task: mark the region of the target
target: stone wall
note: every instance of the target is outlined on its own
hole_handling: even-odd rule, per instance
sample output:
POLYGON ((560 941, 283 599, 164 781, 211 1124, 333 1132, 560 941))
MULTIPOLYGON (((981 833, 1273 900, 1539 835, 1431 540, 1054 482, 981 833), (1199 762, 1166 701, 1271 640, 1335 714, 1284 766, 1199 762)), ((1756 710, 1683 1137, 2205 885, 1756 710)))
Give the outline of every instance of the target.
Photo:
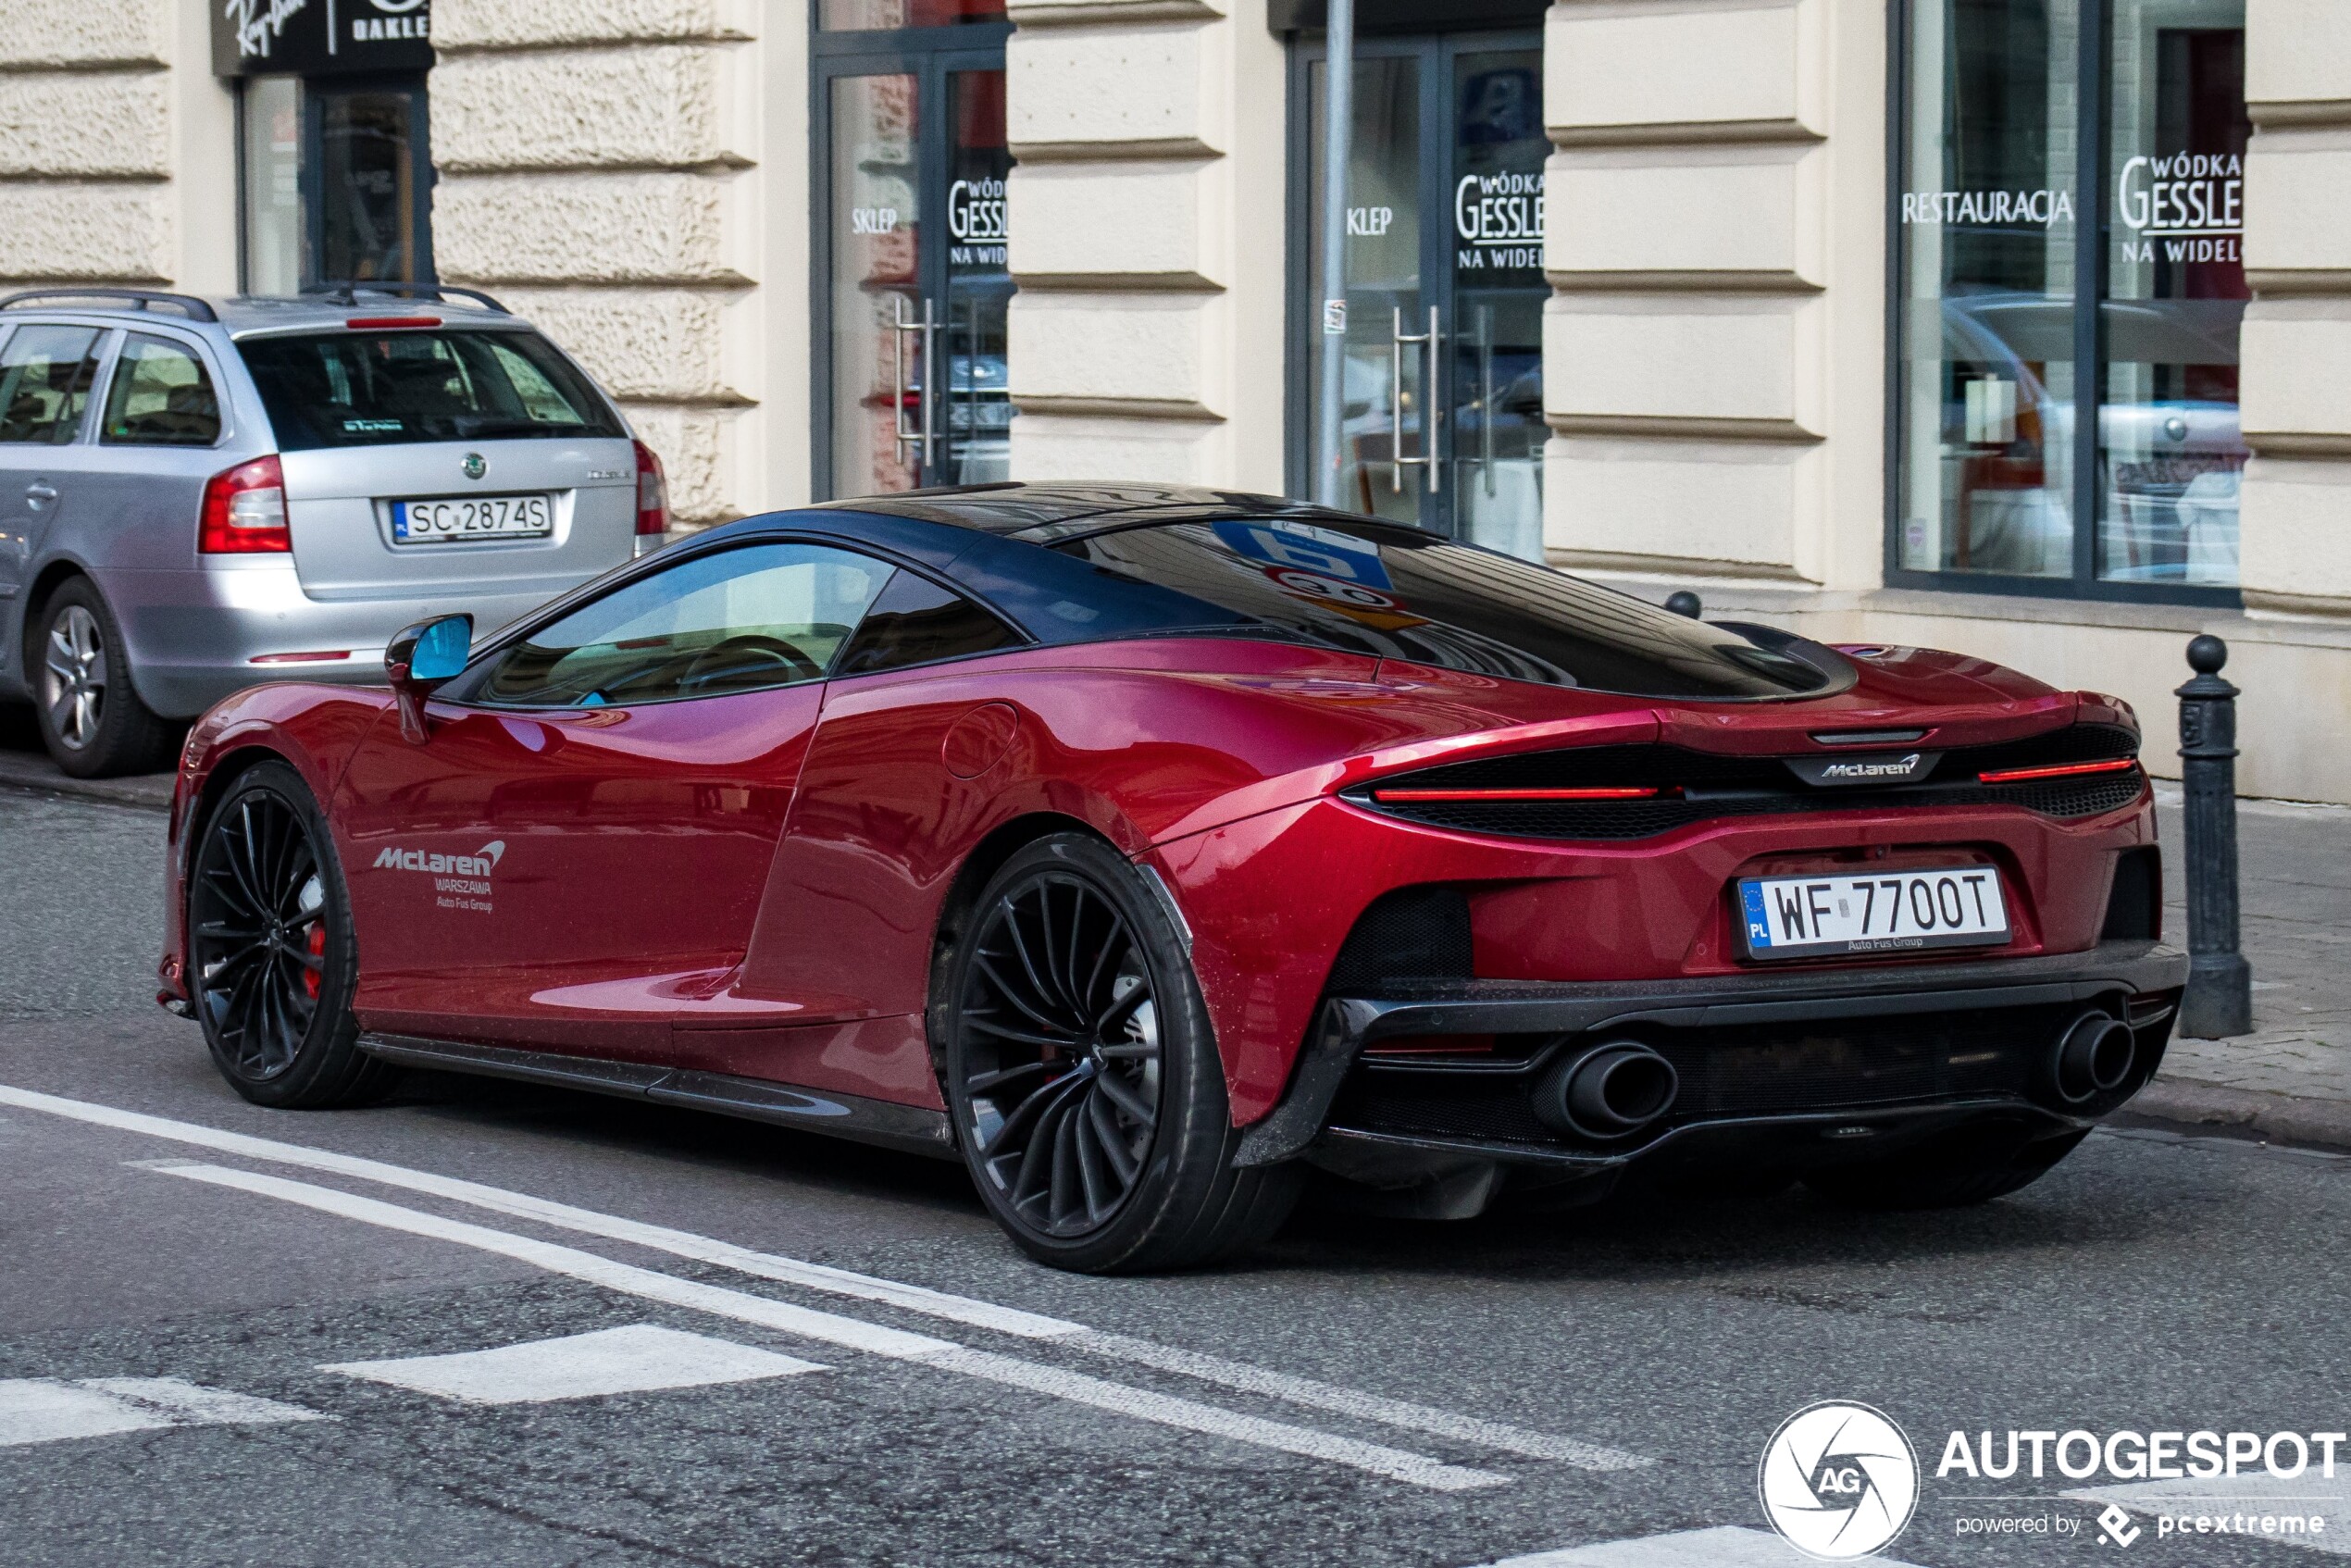
POLYGON ((1016 165, 1008 182, 1010 268, 1019 290, 1010 307, 1010 371, 1015 405, 1011 464, 1015 479, 1099 478, 1206 482, 1279 491, 1283 474, 1284 52, 1266 28, 1262 0, 1010 0, 1016 30, 1007 47, 1009 137, 1016 165))
POLYGON ((236 260, 232 99, 208 74, 207 8, 177 0, 9 0, 0 32, 0 288, 45 283, 109 283, 219 292, 234 289, 236 260))
MULTIPOLYGON (((1641 562, 1710 576, 1814 581, 1828 579, 1831 284, 1846 270, 1877 300, 1882 281, 1833 251, 1830 39, 1832 0, 1672 0, 1629 6, 1615 0, 1555 0, 1548 23, 1546 113, 1552 143, 1546 258, 1553 291, 1545 336, 1547 545, 1557 561, 1590 566, 1641 562)), ((1883 119, 1862 122, 1857 142, 1878 135, 1883 119)))
MULTIPOLYGON (((2351 616, 2351 6, 2341 0, 2247 0, 2247 97, 2255 131, 2247 157, 2245 259, 2253 292, 2243 335, 2243 418, 2253 458, 2246 468, 2242 501, 2244 590, 2248 610, 2293 616, 2351 616)), ((2329 721, 2345 728, 2351 713, 2336 707, 2329 721)))
POLYGON ((777 404, 805 408, 788 392, 792 361, 805 365, 804 326, 795 340, 765 296, 790 290, 791 264, 773 255, 763 225, 766 205, 785 193, 764 187, 770 164, 788 169, 805 159, 805 44, 792 6, 760 7, 748 0, 632 0, 584 8, 515 0, 436 0, 433 29, 440 59, 430 78, 431 147, 439 176, 432 218, 436 265, 443 281, 484 287, 544 328, 618 397, 667 470, 674 517, 682 526, 704 525, 805 496, 805 419, 789 437, 773 429, 777 404), (800 493, 766 451, 771 441, 802 454, 800 493), (759 22, 775 16, 788 58, 774 59, 758 37, 759 22), (765 140, 773 128, 785 137, 781 154, 765 140), (780 98, 778 116, 767 115, 763 98, 780 98))

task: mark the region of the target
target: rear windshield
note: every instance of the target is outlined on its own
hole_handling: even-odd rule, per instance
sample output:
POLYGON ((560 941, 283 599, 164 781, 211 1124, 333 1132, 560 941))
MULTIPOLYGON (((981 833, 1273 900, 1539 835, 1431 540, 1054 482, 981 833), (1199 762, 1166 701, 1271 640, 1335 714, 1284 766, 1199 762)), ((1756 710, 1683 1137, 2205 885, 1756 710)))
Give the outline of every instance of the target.
POLYGON ((1202 632, 1292 638, 1323 646, 1506 678, 1628 695, 1724 700, 1782 697, 1819 691, 1850 678, 1834 654, 1817 652, 1818 664, 1781 648, 1808 646, 1759 628, 1747 631, 1691 619, 1543 566, 1403 529, 1253 519, 1138 527, 1099 534, 1055 547, 1108 574, 1170 591, 1200 604, 1202 632))
POLYGON ((282 450, 538 437, 614 437, 624 432, 602 399, 543 338, 529 331, 414 330, 347 331, 246 340, 240 344, 282 450))

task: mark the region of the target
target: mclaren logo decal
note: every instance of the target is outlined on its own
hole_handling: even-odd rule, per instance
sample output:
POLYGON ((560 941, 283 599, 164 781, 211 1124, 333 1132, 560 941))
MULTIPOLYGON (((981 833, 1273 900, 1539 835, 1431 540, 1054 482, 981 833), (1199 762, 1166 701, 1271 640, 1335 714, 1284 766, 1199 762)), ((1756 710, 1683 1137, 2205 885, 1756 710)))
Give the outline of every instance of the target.
POLYGON ((470 855, 455 855, 394 847, 386 847, 372 863, 375 869, 392 869, 447 876, 486 879, 491 876, 505 850, 503 840, 493 840, 470 855))
POLYGON ((1822 767, 1822 776, 1824 779, 1848 779, 1909 778, 1915 774, 1922 759, 1922 754, 1915 753, 1893 761, 1834 763, 1822 767))
POLYGON ((1885 754, 1835 758, 1817 757, 1785 758, 1786 765, 1807 783, 1818 787, 1900 784, 1930 778, 1942 756, 1939 753, 1916 752, 1893 757, 1885 754))

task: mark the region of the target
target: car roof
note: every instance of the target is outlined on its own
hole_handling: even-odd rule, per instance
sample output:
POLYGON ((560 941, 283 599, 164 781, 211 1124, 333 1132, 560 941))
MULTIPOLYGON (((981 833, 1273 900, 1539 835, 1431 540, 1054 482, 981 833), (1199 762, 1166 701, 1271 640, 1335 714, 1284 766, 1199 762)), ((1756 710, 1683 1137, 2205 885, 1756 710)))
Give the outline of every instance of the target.
POLYGON ((1354 529, 1383 527, 1382 519, 1263 494, 1192 486, 1148 483, 999 483, 915 491, 822 503, 806 510, 878 515, 963 528, 1044 545, 1118 528, 1244 518, 1277 518, 1305 523, 1330 522, 1354 529))
POLYGON ((511 329, 528 326, 520 317, 468 301, 372 292, 362 285, 350 296, 184 295, 94 288, 86 294, 68 288, 33 291, 0 302, 0 327, 12 320, 47 316, 94 317, 199 328, 216 325, 233 338, 269 332, 342 329, 355 317, 435 315, 449 326, 511 329), (188 306, 198 305, 209 309, 215 319, 211 323, 188 306))

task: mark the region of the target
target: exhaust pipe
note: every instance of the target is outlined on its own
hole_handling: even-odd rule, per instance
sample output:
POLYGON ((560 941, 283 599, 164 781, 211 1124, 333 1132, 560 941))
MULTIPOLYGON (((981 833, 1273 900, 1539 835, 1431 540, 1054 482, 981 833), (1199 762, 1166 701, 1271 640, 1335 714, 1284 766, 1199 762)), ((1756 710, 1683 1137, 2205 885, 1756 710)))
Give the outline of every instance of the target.
POLYGON ((1678 1089, 1678 1076, 1673 1065, 1655 1051, 1636 1041, 1621 1040, 1596 1045, 1571 1058, 1549 1075, 1536 1092, 1535 1108, 1537 1116, 1556 1131, 1599 1140, 1628 1137, 1656 1121, 1671 1107, 1678 1089))
POLYGON ((2051 1074, 2058 1095, 2069 1103, 2082 1103, 2101 1093, 2110 1093, 2128 1081, 2136 1064, 2137 1047, 2134 1036, 2123 1021, 2105 1013, 2090 1012, 2074 1020, 2059 1039, 2051 1059, 2051 1074))

